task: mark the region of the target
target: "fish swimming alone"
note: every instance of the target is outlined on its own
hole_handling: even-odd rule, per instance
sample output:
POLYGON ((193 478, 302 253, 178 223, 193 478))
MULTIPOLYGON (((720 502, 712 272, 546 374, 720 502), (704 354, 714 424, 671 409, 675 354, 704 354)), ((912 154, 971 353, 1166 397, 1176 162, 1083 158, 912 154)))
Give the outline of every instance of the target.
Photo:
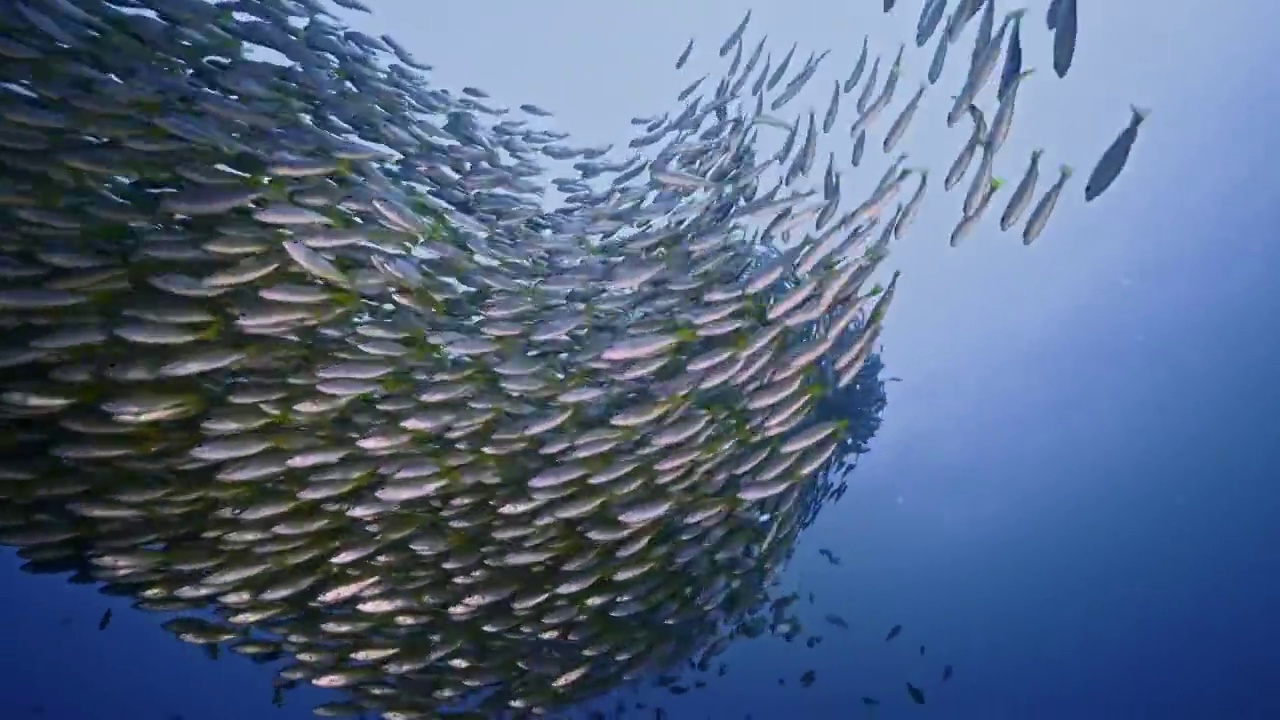
POLYGON ((1100 158, 1091 173, 1085 188, 1086 203, 1096 199, 1112 185, 1126 165, 1134 144, 1137 138, 1139 128, 1148 115, 1148 111, 1131 105, 1131 115, 1128 125, 1120 132, 1100 158))

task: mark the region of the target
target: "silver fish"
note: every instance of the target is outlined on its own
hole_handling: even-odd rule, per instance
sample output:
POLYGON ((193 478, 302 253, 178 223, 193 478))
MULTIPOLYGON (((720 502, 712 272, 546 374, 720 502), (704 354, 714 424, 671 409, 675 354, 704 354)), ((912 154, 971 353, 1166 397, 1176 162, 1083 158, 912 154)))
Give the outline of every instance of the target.
POLYGON ((1042 232, 1052 213, 1067 181, 1073 173, 1071 166, 1063 165, 1060 169, 1060 174, 1058 180, 1045 193, 1037 203, 1029 217, 1023 232, 1023 245, 1029 245, 1037 239, 1042 232))

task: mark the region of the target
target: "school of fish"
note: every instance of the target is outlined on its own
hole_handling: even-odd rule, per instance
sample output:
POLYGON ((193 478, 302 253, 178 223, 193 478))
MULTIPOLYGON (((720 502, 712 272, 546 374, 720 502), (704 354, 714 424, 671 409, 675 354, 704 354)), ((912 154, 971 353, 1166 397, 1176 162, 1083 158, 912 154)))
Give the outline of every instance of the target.
MULTIPOLYGON (((764 38, 748 41, 749 12, 715 50, 729 65, 712 90, 699 77, 677 95, 678 110, 640 119, 627 147, 573 147, 538 105, 502 108, 481 89, 443 90, 403 45, 347 27, 322 0, 11 0, 0 19, 0 371, 0 543, 16 547, 29 572, 62 574, 170 617, 163 626, 181 640, 267 662, 280 661, 276 702, 299 683, 340 690, 346 699, 316 708, 317 715, 386 718, 563 716, 580 702, 686 668, 707 671, 732 640, 770 632, 790 640, 801 633, 790 596, 772 596, 795 541, 870 439, 858 417, 884 408, 876 346, 900 276, 873 280, 921 207, 929 176, 898 150, 921 98, 971 19, 978 19, 970 70, 946 123, 971 118, 974 131, 945 178, 949 191, 979 155, 951 245, 969 233, 997 193, 991 163, 1009 130, 1022 70, 1019 8, 995 27, 995 0, 925 1, 915 44, 938 40, 928 77, 885 129, 879 148, 898 157, 867 197, 842 210, 841 176, 857 168, 900 79, 904 50, 888 64, 863 52, 822 113, 778 116, 818 72, 826 51, 792 67, 796 44, 774 62, 764 38), (829 157, 821 185, 810 188, 821 134, 832 132, 852 92, 854 155, 846 166, 829 157), (976 103, 1003 54, 996 111, 989 125, 976 103)), ((1002 230, 1021 223, 1026 244, 1041 234, 1071 172, 1068 166, 1035 204, 1039 150, 1000 216, 1002 230)), ((1094 200, 1119 176, 1145 112, 1139 110, 1090 177, 1085 197, 1094 200)), ((1049 13, 1057 75, 1066 75, 1075 48, 1075 0, 1054 0, 1049 13)), ((343 12, 369 12, 358 0, 334 0, 343 12)), ((700 45, 690 40, 675 64, 682 69, 700 45)), ((924 703, 923 690, 908 683, 908 700, 924 703)))

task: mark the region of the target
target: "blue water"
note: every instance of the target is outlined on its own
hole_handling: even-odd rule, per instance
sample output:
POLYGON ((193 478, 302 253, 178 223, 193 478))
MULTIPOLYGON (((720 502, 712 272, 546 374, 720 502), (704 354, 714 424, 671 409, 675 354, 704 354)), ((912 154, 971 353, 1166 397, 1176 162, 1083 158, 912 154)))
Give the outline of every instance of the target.
MULTIPOLYGON (((1221 8, 1192 3, 1082 8, 1080 48, 1064 105, 1019 115, 1018 151, 1050 140, 1068 146, 1081 173, 1045 237, 1030 249, 987 230, 954 251, 946 247, 950 206, 925 215, 900 254, 905 283, 883 338, 889 399, 881 426, 841 502, 827 507, 799 544, 782 588, 800 591, 806 629, 825 638, 815 649, 767 637, 738 643, 723 657, 729 672, 678 698, 651 689, 627 696, 630 717, 649 717, 660 703, 673 719, 867 718, 859 698, 877 697, 879 718, 1102 720, 1113 718, 1280 718, 1280 621, 1280 454, 1280 244, 1275 237, 1280 86, 1267 72, 1279 6, 1254 1, 1221 8), (1088 208, 1078 199, 1085 172, 1125 120, 1129 101, 1154 107, 1130 167, 1107 196, 1088 208), (927 691, 927 705, 912 706, 903 685, 908 680, 927 691), (849 619, 847 632, 821 623, 829 611, 849 619), (801 690, 798 676, 812 667, 818 681, 801 690), (834 550, 843 564, 826 563, 817 548, 834 550), (887 628, 901 623, 903 636, 886 644, 887 628), (956 676, 941 686, 938 675, 949 662, 956 676)), ((58 578, 24 576, 6 552, 0 594, 6 652, 0 654, 0 718, 250 720, 304 718, 323 692, 294 691, 282 710, 271 706, 271 671, 228 654, 216 662, 158 629, 159 620, 58 578), (115 620, 99 633, 96 620, 110 606, 115 620)), ((724 0, 701 8, 618 8, 617 48, 609 55, 599 48, 603 16, 585 34, 560 20, 603 10, 564 0, 536 7, 546 28, 524 50, 495 41, 520 58, 478 58, 473 69, 445 22, 395 33, 416 53, 453 77, 477 76, 494 93, 519 85, 558 111, 574 129, 606 139, 621 115, 653 106, 598 108, 586 84, 549 79, 566 57, 599 53, 597 64, 633 90, 666 98, 683 83, 670 76, 651 89, 637 79, 678 51, 689 34, 718 38, 748 4, 724 0)), ((878 7, 832 23, 833 3, 816 1, 758 6, 757 27, 850 57, 856 24, 880 22, 878 7)), ((444 11, 460 26, 523 10, 495 2, 444 11)), ((421 7, 398 0, 369 22, 410 28, 421 7)), ((1029 56, 1046 48, 1024 39, 1029 56)))

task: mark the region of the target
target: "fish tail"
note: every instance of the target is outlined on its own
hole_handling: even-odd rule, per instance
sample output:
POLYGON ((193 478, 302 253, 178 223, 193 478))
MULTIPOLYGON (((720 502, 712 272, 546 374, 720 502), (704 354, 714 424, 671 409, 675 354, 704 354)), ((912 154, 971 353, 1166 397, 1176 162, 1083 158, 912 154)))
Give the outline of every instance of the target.
POLYGON ((1135 121, 1139 123, 1145 120, 1150 114, 1150 109, 1141 107, 1135 104, 1131 104, 1130 107, 1135 119, 1135 121))
POLYGON ((1070 165, 1064 164, 1060 166, 1060 171, 1064 177, 1070 177, 1074 171, 1070 165))

